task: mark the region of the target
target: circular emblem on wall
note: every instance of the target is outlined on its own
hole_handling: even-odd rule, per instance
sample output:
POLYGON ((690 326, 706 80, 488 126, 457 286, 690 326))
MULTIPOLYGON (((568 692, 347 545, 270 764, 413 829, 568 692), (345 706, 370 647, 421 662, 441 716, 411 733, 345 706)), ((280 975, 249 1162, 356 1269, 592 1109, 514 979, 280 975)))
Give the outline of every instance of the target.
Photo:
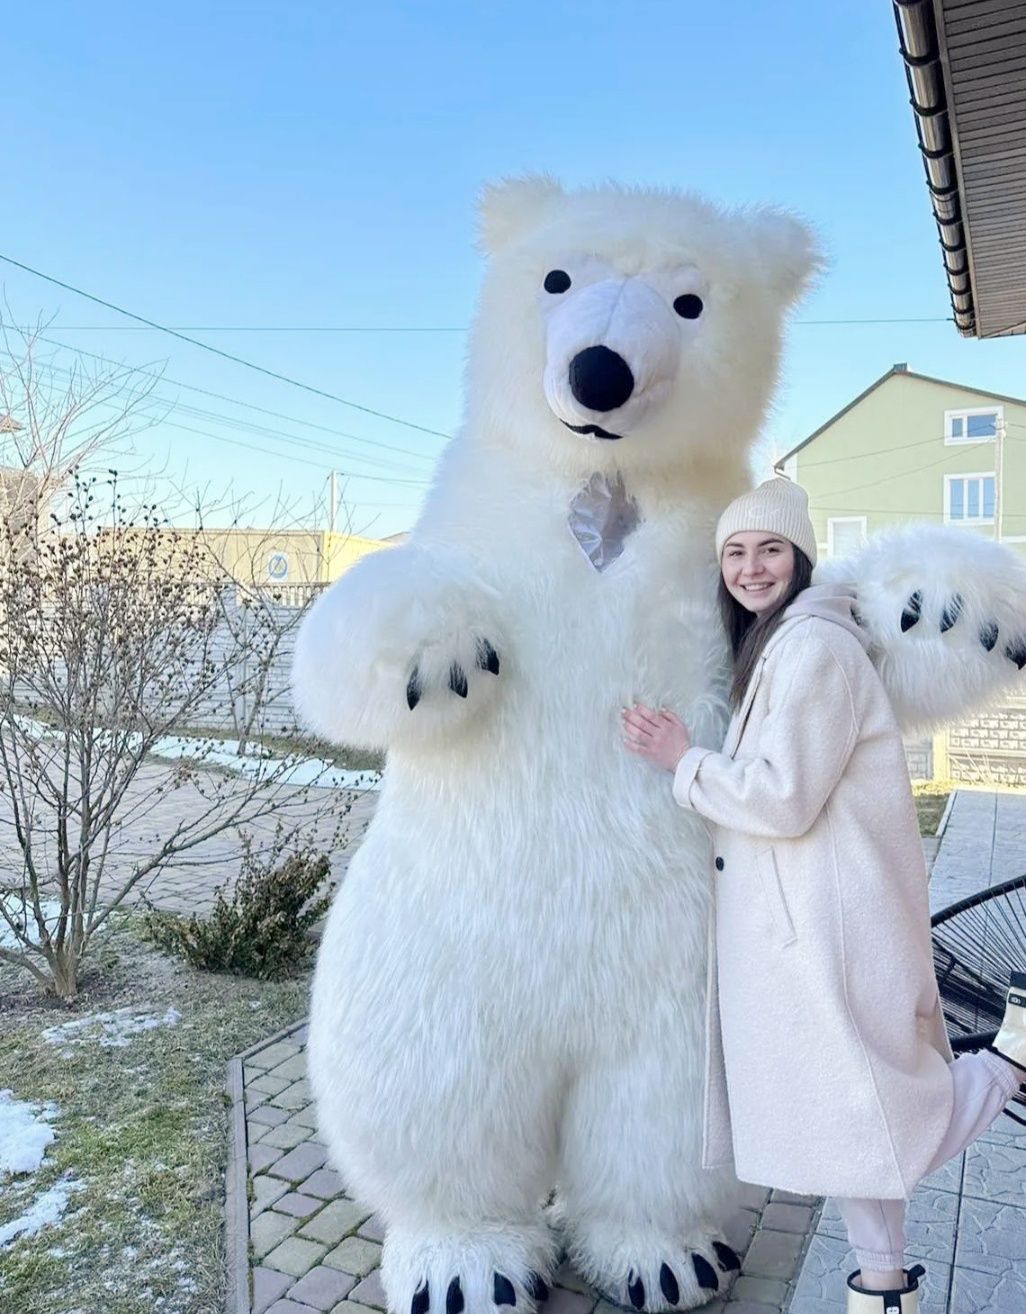
POLYGON ((288 557, 284 552, 276 551, 269 555, 267 567, 267 573, 269 580, 282 581, 288 578, 288 557))

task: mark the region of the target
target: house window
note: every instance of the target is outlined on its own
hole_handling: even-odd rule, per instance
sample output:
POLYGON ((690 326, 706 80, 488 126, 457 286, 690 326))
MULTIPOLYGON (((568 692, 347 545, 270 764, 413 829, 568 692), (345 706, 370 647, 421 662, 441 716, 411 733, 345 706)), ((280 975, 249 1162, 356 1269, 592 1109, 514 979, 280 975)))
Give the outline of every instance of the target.
POLYGON ((994 523, 995 474, 974 475, 945 477, 945 521, 953 523, 979 524, 994 523))
POLYGON ((828 553, 830 557, 850 555, 855 552, 865 543, 867 528, 867 516, 857 517, 830 517, 827 522, 828 544, 828 553))
POLYGON ((1003 407, 989 407, 959 410, 950 410, 945 412, 945 443, 951 444, 993 441, 997 436, 999 427, 1003 422, 1003 407))

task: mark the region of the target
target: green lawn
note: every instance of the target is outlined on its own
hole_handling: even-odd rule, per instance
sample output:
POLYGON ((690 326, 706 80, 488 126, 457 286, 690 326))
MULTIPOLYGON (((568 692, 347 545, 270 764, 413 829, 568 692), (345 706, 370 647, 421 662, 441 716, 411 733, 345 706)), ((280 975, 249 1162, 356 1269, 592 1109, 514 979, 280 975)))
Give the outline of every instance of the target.
POLYGON ((919 823, 919 829, 922 836, 934 836, 950 794, 950 790, 929 792, 924 789, 922 793, 917 788, 914 792, 914 797, 919 823))
POLYGON ((23 1214, 37 1196, 65 1175, 74 1186, 64 1218, 33 1235, 16 1238, 0 1254, 0 1309, 21 1314, 134 1314, 157 1309, 163 1314, 213 1314, 223 1308, 225 1272, 222 1237, 228 1113, 224 1089, 225 1065, 233 1054, 305 1016, 308 977, 272 984, 197 972, 149 948, 126 917, 87 975, 73 1010, 44 1000, 29 980, 0 964, 0 1089, 11 1088, 14 1098, 53 1104, 56 1136, 38 1173, 27 1179, 16 1177, 0 1188, 0 1227, 23 1214), (170 1006, 182 1014, 179 1022, 137 1034, 122 1047, 103 1048, 96 1040, 66 1047, 44 1043, 42 1031, 73 1019, 127 1007, 162 1019, 170 1006))

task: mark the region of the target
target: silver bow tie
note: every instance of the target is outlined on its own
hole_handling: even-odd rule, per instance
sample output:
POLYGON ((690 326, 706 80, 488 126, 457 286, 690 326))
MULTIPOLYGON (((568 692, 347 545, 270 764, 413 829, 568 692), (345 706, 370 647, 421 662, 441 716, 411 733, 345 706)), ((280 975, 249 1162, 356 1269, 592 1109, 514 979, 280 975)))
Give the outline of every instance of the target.
POLYGON ((602 572, 622 554, 627 537, 640 525, 641 517, 636 502, 627 493, 622 476, 618 471, 612 482, 604 473, 595 473, 570 502, 568 521, 569 528, 595 570, 602 572))

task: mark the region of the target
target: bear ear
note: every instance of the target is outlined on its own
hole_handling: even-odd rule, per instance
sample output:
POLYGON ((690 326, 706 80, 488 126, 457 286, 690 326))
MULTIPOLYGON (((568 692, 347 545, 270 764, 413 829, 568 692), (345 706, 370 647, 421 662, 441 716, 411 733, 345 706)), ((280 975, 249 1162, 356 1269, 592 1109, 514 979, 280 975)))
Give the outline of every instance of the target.
POLYGON ((802 297, 818 274, 826 267, 826 258, 815 232, 805 221, 783 210, 767 207, 755 210, 750 216, 755 261, 775 291, 790 305, 802 297))
POLYGON ((553 203, 565 194, 557 181, 549 175, 533 174, 504 180, 486 185, 482 190, 479 202, 479 243, 485 252, 491 254, 513 243, 531 227, 539 222, 553 203))

